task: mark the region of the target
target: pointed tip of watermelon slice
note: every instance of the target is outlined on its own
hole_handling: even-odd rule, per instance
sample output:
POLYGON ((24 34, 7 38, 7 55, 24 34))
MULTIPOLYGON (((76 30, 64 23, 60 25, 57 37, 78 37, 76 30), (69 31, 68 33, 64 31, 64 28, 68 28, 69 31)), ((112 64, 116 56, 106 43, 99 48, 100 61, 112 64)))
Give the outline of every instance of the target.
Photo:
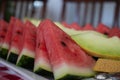
POLYGON ((49 21, 45 22, 43 32, 44 38, 48 52, 51 64, 52 64, 52 67, 55 79, 58 80, 62 80, 62 79, 66 80, 70 80, 70 77, 72 77, 72 80, 76 80, 79 77, 79 78, 82 77, 89 77, 94 75, 94 71, 92 70, 93 64, 96 62, 91 58, 93 57, 88 58, 89 56, 83 51, 82 50, 76 43, 76 42, 73 41, 69 35, 68 35, 62 30, 58 27, 56 27, 56 25, 52 22, 50 21, 48 22, 49 21), (65 66, 63 65, 64 63, 65 65, 65 66), (68 75, 67 77, 65 76, 68 75), (77 50, 77 54, 76 52, 77 50), (67 65, 67 69, 66 67, 67 65), (76 77, 77 75, 78 77, 76 77))
POLYGON ((101 23, 96 27, 96 31, 97 31, 103 34, 108 35, 109 35, 110 31, 110 28, 104 24, 102 23, 101 23))
POLYGON ((83 28, 83 30, 95 30, 93 26, 90 24, 86 24, 83 28))

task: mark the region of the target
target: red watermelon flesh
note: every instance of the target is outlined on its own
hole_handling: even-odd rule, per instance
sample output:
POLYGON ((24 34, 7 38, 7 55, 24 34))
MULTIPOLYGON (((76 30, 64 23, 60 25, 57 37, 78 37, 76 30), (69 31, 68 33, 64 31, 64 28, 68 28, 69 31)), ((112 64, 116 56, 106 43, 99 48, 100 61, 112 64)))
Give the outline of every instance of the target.
POLYGON ((10 22, 8 26, 7 32, 4 40, 2 46, 0 58, 1 57, 5 59, 7 58, 8 52, 8 51, 10 48, 12 36, 12 32, 14 28, 14 26, 13 26, 16 20, 16 18, 12 17, 11 16, 10 22))
POLYGON ((36 29, 35 25, 33 25, 30 21, 26 21, 25 23, 24 30, 24 38, 23 47, 21 52, 18 58, 17 63, 16 65, 20 66, 29 70, 33 71, 34 63, 35 54, 36 40, 36 29))
POLYGON ((113 27, 110 31, 109 37, 116 36, 120 37, 120 31, 118 27, 113 27))
POLYGON ((71 28, 72 28, 76 30, 82 30, 82 27, 75 22, 71 24, 71 28))
POLYGON ((14 26, 14 28, 12 34, 11 46, 10 47, 7 59, 9 59, 7 60, 13 63, 16 63, 18 56, 19 55, 23 45, 23 30, 24 24, 18 19, 16 19, 16 20, 13 26, 14 26))
POLYGON ((94 74, 93 69, 92 71, 93 66, 95 63, 95 62, 92 57, 86 54, 68 35, 55 25, 52 21, 48 20, 45 20, 44 23, 44 28, 43 33, 47 49, 49 54, 50 62, 51 62, 54 74, 55 80, 65 80, 63 79, 67 80, 71 79, 73 80, 77 79, 82 76, 82 77, 86 77, 93 76, 94 74))
POLYGON ((45 77, 53 77, 53 75, 51 65, 49 59, 48 52, 46 48, 45 42, 43 37, 43 33, 42 26, 43 28, 43 23, 41 22, 37 30, 37 37, 36 46, 36 50, 35 63, 34 72, 41 75, 45 77), (42 74, 43 73, 45 74, 42 74))
POLYGON ((36 29, 35 25, 33 25, 30 21, 26 21, 24 29, 25 29, 24 36, 24 45, 23 43, 24 46, 22 47, 26 48, 31 51, 35 51, 36 41, 36 29))
POLYGON ((90 24, 86 24, 83 28, 83 30, 95 30, 93 26, 90 24))
POLYGON ((8 26, 8 30, 4 41, 4 44, 10 45, 12 37, 12 33, 14 28, 14 23, 15 25, 16 18, 12 17, 11 16, 10 22, 8 26))
POLYGON ((69 28, 71 28, 71 26, 67 23, 64 21, 61 23, 64 27, 69 28))
POLYGON ((6 35, 8 27, 8 23, 3 20, 0 20, 0 47, 1 47, 6 35))
POLYGON ((101 23, 97 26, 96 31, 97 31, 106 35, 109 35, 110 31, 110 28, 107 26, 101 23))

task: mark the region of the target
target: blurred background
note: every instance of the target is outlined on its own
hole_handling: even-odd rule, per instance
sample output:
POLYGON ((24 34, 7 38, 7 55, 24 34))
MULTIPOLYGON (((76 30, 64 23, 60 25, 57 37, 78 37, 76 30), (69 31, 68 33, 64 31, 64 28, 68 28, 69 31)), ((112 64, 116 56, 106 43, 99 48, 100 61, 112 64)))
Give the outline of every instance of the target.
POLYGON ((29 18, 42 19, 48 18, 54 21, 56 21, 60 22, 64 21, 68 23, 76 22, 82 26, 83 26, 88 23, 92 24, 95 28, 98 24, 99 23, 103 23, 108 26, 111 27, 115 27, 113 26, 120 27, 120 1, 118 0, 0 0, 0 19, 5 19, 3 20, 9 21, 11 16, 14 16, 22 20, 25 18, 29 18))

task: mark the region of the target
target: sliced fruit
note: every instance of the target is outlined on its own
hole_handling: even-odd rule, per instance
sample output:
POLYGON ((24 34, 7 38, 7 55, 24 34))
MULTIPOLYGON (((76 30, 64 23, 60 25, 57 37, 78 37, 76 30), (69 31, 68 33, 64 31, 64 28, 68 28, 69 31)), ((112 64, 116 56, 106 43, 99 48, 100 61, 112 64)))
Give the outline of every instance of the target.
POLYGON ((35 25, 33 25, 30 21, 26 21, 25 24, 24 31, 25 29, 24 34, 24 39, 22 51, 20 52, 16 65, 19 66, 20 66, 29 70, 33 71, 34 65, 35 52, 36 42, 36 29, 35 25))
POLYGON ((71 28, 70 24, 66 23, 68 22, 63 21, 61 24, 65 27, 67 28, 71 28))
POLYGON ((82 48, 86 51, 91 55, 97 57, 107 58, 120 59, 120 39, 117 37, 113 37, 109 38, 97 35, 92 33, 90 33, 86 34, 88 33, 85 34, 72 36, 72 39, 76 41, 76 43, 78 43, 81 47, 82 48))
POLYGON ((90 24, 86 24, 83 28, 83 30, 95 30, 95 28, 90 24))
POLYGON ((120 61, 118 60, 108 59, 104 59, 100 58, 102 59, 98 59, 94 67, 94 70, 99 72, 103 72, 114 73, 120 72, 120 61))
POLYGON ((37 45, 36 50, 35 61, 34 72, 45 77, 49 78, 53 78, 53 74, 51 66, 49 59, 48 52, 46 48, 45 42, 43 36, 43 32, 42 27, 45 27, 43 26, 44 24, 42 22, 41 23, 38 28, 37 31, 37 38, 36 47, 37 45))
POLYGON ((12 36, 11 45, 8 53, 7 60, 12 63, 16 64, 18 56, 19 55, 21 50, 22 50, 23 42, 23 29, 24 25, 20 20, 16 19, 16 22, 15 20, 13 27, 14 25, 13 33, 12 31, 12 36))
POLYGON ((7 55, 3 55, 2 52, 2 46, 6 36, 8 28, 8 23, 3 20, 0 20, 0 57, 4 59, 5 59, 5 56, 7 55))
POLYGON ((96 31, 97 31, 106 35, 109 35, 110 31, 110 28, 107 26, 101 23, 97 26, 96 31))
POLYGON ((120 36, 120 31, 118 27, 113 27, 110 31, 109 37, 116 36, 120 37, 118 36, 120 36))
POLYGON ((69 35, 71 36, 84 34, 85 33, 89 33, 98 34, 96 35, 107 37, 107 36, 98 32, 91 30, 87 30, 83 31, 85 30, 81 31, 79 29, 79 31, 72 29, 68 29, 70 28, 63 27, 63 25, 58 22, 55 22, 56 25, 65 32, 69 35))
POLYGON ((32 25, 33 23, 37 28, 38 26, 41 21, 41 20, 33 18, 24 18, 24 21, 29 20, 31 23, 32 21, 32 25))
POLYGON ((10 22, 8 26, 8 30, 6 34, 6 36, 3 43, 1 53, 1 57, 5 59, 7 58, 8 52, 9 51, 12 39, 12 33, 14 28, 14 24, 16 20, 16 18, 12 17, 11 16, 10 22))
POLYGON ((71 24, 71 28, 75 29, 76 30, 82 30, 82 27, 77 23, 75 22, 71 24))
POLYGON ((68 35, 55 25, 52 21, 48 20, 43 21, 44 25, 42 26, 44 27, 43 32, 44 37, 46 45, 49 55, 50 61, 52 65, 52 67, 54 74, 55 80, 76 80, 81 78, 82 77, 89 77, 94 75, 95 74, 93 70, 92 69, 95 63, 95 62, 92 57, 86 54, 68 35))

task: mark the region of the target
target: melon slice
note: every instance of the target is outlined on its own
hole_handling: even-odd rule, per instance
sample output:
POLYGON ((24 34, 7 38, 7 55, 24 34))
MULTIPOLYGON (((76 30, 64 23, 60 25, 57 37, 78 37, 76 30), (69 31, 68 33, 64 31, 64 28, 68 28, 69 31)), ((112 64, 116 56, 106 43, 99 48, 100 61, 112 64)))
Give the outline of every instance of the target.
POLYGON ((95 63, 95 62, 92 57, 86 54, 68 35, 55 25, 52 21, 48 20, 45 20, 44 23, 43 28, 44 26, 43 33, 46 45, 49 55, 50 61, 52 65, 53 72, 54 74, 55 80, 76 80, 81 78, 82 77, 89 77, 94 75, 95 74, 93 70, 92 69, 95 63))
POLYGON ((45 42, 43 38, 43 33, 42 28, 43 26, 42 21, 37 30, 37 38, 36 47, 37 45, 36 49, 35 64, 34 68, 34 72, 45 77, 49 78, 53 78, 53 75, 51 65, 49 59, 48 52, 46 48, 45 42))
POLYGON ((93 69, 96 71, 101 72, 114 73, 119 73, 120 71, 120 60, 109 59, 105 59, 99 58, 101 59, 98 59, 93 69))
POLYGON ((0 57, 4 59, 5 59, 5 56, 7 55, 2 54, 2 46, 6 36, 8 28, 8 23, 3 20, 0 20, 0 57))
POLYGON ((87 34, 72 36, 72 37, 81 47, 82 48, 86 51, 91 55, 96 57, 109 58, 116 59, 120 59, 120 39, 119 38, 115 36, 116 37, 112 37, 110 38, 96 35, 96 34, 89 33, 87 34))
POLYGON ((25 23, 25 28, 24 26, 25 31, 24 32, 24 39, 22 51, 21 51, 16 64, 18 66, 20 66, 27 69, 31 71, 33 71, 34 65, 35 52, 36 42, 36 28, 31 22, 27 21, 25 23))
POLYGON ((6 34, 6 36, 3 43, 1 53, 1 57, 5 59, 7 58, 8 52, 10 47, 12 36, 12 32, 14 28, 14 25, 13 27, 15 20, 16 22, 16 18, 12 17, 11 16, 10 22, 8 26, 8 30, 6 34))
POLYGON ((7 60, 12 63, 16 64, 16 63, 18 56, 19 55, 23 45, 23 26, 24 26, 22 22, 20 20, 16 19, 16 22, 15 20, 13 27, 14 25, 13 33, 12 31, 12 36, 11 45, 8 53, 7 60))
POLYGON ((110 31, 110 28, 107 26, 101 23, 97 26, 96 31, 97 31, 106 35, 109 35, 110 31))
POLYGON ((107 37, 107 36, 98 32, 91 30, 83 30, 79 31, 81 30, 77 31, 79 30, 70 29, 65 27, 61 24, 59 22, 55 22, 56 25, 65 32, 69 35, 71 36, 84 34, 85 33, 91 33, 101 36, 107 37))

